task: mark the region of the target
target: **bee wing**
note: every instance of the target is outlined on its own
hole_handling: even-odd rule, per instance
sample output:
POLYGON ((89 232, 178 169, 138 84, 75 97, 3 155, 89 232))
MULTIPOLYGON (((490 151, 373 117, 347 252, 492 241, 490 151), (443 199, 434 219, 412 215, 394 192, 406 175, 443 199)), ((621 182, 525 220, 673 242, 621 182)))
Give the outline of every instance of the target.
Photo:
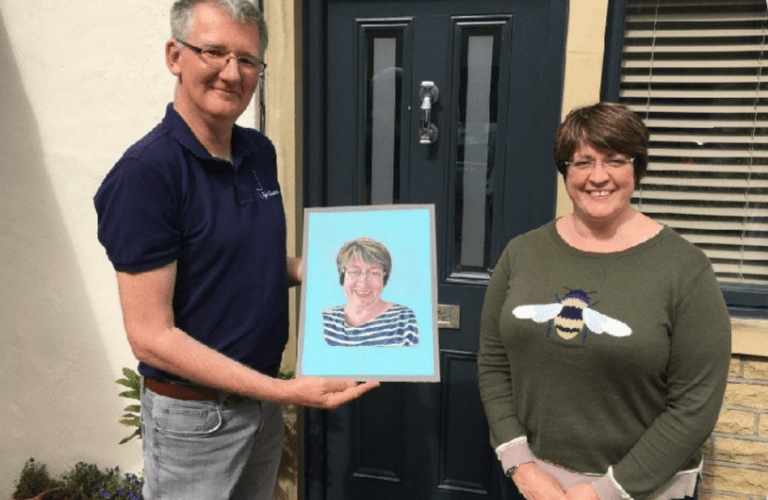
POLYGON ((520 319, 531 319, 535 322, 540 323, 548 321, 554 318, 561 311, 563 307, 561 303, 553 303, 551 304, 542 304, 524 305, 518 306, 512 310, 514 316, 520 319))
POLYGON ((609 317, 586 307, 583 311, 583 319, 586 326, 593 332, 599 334, 606 332, 610 335, 618 337, 622 337, 631 335, 632 331, 630 327, 624 323, 618 320, 609 317))

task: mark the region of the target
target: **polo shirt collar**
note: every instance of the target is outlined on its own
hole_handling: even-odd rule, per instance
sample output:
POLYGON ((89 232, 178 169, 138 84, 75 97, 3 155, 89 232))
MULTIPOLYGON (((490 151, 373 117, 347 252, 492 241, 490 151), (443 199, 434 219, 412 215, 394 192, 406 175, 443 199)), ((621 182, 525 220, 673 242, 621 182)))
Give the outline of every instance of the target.
POLYGON ((258 145, 253 141, 248 140, 241 127, 234 125, 232 133, 231 148, 234 168, 237 169, 243 162, 246 157, 253 154, 257 154, 259 149, 258 145))
POLYGON ((214 158, 200 142, 187 124, 178 112, 174 108, 173 103, 169 103, 167 107, 165 116, 163 122, 173 137, 186 148, 200 159, 219 163, 223 162, 234 167, 236 169, 243 163, 243 159, 250 155, 258 149, 257 144, 245 144, 246 140, 242 133, 239 126, 235 125, 232 132, 232 141, 231 148, 233 159, 231 164, 225 160, 214 158))

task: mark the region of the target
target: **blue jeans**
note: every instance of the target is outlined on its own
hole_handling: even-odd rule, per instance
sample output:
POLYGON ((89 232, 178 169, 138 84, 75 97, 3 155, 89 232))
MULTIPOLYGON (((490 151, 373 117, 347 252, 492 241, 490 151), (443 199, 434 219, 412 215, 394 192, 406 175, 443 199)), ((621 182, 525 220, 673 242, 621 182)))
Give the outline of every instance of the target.
POLYGON ((282 451, 284 429, 281 406, 272 403, 248 400, 235 404, 218 401, 183 401, 159 395, 142 387, 141 412, 145 484, 142 492, 145 500, 271 500, 274 492, 276 477, 282 451))

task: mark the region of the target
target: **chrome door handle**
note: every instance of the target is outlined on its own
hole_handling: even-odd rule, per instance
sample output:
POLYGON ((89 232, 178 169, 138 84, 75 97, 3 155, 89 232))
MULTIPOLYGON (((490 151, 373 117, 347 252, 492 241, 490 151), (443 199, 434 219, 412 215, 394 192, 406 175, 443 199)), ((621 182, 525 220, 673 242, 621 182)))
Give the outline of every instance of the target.
POLYGON ((419 135, 419 142, 426 145, 436 143, 438 136, 438 128, 431 121, 431 115, 432 105, 438 100, 439 94, 438 87, 431 81, 423 81, 420 85, 421 115, 419 135))

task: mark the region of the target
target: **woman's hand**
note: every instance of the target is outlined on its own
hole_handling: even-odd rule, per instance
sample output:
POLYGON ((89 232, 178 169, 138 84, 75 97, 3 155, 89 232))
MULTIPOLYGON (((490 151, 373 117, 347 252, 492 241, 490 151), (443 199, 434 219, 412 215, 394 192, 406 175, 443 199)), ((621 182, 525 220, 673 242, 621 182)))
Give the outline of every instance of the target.
POLYGON ((585 483, 575 485, 568 489, 565 493, 567 499, 572 500, 599 500, 594 490, 590 484, 585 483))
POLYGON ((567 498, 565 493, 556 481, 537 467, 533 462, 521 464, 511 478, 522 495, 528 500, 564 500, 567 498))

